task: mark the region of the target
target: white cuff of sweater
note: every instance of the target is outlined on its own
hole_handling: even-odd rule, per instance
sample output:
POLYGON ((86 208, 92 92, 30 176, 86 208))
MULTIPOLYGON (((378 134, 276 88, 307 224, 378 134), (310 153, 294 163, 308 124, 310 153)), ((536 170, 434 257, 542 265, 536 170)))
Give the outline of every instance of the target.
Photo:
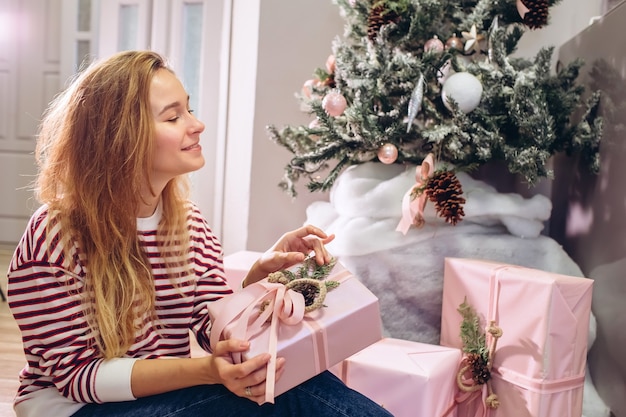
POLYGON ((135 400, 131 387, 131 379, 132 369, 137 358, 114 358, 102 362, 99 367, 95 382, 95 391, 98 401, 105 402, 114 402, 135 400))

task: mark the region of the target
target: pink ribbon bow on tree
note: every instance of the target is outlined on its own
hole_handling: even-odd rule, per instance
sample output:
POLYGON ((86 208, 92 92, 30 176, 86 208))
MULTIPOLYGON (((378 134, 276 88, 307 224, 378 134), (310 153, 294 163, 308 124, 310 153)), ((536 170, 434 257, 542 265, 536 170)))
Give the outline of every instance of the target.
POLYGON ((396 229, 406 235, 412 224, 419 228, 424 225, 424 211, 427 200, 427 196, 425 192, 421 191, 416 192, 414 191, 425 185, 429 178, 433 175, 435 166, 433 153, 429 153, 420 166, 416 166, 416 185, 410 188, 403 197, 402 206, 402 217, 396 229))

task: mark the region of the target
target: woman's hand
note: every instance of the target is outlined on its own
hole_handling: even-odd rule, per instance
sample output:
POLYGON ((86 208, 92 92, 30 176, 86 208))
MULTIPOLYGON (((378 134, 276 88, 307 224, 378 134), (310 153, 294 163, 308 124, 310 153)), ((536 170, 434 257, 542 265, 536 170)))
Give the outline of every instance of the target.
MULTIPOLYGON (((247 398, 259 404, 265 403, 266 381, 266 368, 271 356, 269 353, 261 354, 247 360, 240 364, 233 364, 230 354, 232 352, 246 352, 249 348, 249 343, 234 339, 230 339, 218 342, 212 354, 206 358, 209 360, 209 373, 215 376, 216 382, 221 384, 238 396, 247 398)), ((276 369, 276 381, 280 378, 284 370, 285 358, 277 358, 276 369)))
POLYGON ((243 282, 243 286, 249 285, 262 279, 273 272, 288 268, 301 262, 313 251, 318 265, 323 265, 330 262, 333 258, 326 249, 325 245, 329 243, 334 239, 335 235, 328 235, 320 229, 310 224, 284 234, 276 243, 257 260, 250 270, 243 282))
MULTIPOLYGON (((231 354, 237 352, 246 352, 249 348, 249 342, 231 339, 218 342, 212 354, 203 357, 192 358, 145 359, 135 361, 131 375, 131 388, 134 396, 138 398, 162 393, 193 386, 207 384, 221 384, 237 395, 248 398, 260 404, 265 401, 267 364, 271 357, 269 353, 255 356, 240 364, 233 364, 231 354)), ((284 369, 285 358, 277 358, 276 367, 276 379, 280 378, 284 369)))

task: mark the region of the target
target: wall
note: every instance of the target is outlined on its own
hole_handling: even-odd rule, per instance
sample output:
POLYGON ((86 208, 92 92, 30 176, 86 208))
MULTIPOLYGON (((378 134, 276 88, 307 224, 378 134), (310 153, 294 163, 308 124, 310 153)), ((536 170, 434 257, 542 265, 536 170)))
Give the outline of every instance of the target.
POLYGON ((587 64, 581 78, 590 90, 600 89, 603 93, 599 111, 604 119, 604 135, 600 150, 600 173, 596 176, 591 174, 575 160, 560 158, 555 160, 556 178, 554 182, 552 199, 554 207, 551 222, 551 235, 577 263, 585 275, 594 279, 592 310, 597 322, 597 337, 589 355, 590 372, 599 393, 610 407, 616 417, 626 417, 626 358, 623 353, 626 342, 626 281, 624 277, 624 269, 626 265, 626 193, 623 186, 626 175, 626 149, 623 132, 626 121, 626 55, 622 40, 623 27, 626 20, 626 2, 611 11, 601 20, 564 45, 560 52, 560 57, 565 63, 581 56, 587 64))
POLYGON ((332 39, 343 31, 343 20, 339 17, 338 8, 329 0, 302 0, 294 1, 272 0, 253 2, 245 1, 246 7, 239 9, 238 2, 234 1, 232 39, 229 120, 223 239, 225 254, 244 249, 263 251, 267 249, 282 233, 301 226, 306 219, 305 210, 312 201, 327 198, 326 194, 312 194, 302 188, 298 198, 294 200, 277 187, 291 154, 271 141, 266 131, 266 125, 308 124, 309 117, 300 111, 298 102, 294 95, 306 80, 311 78, 316 67, 323 67, 331 49, 332 39), (258 29, 254 34, 251 28, 258 29))
POLYGON ((257 108, 253 147, 254 155, 252 162, 251 211, 249 227, 249 248, 263 250, 285 231, 302 225, 305 220, 305 209, 312 201, 327 198, 326 192, 312 194, 301 185, 298 198, 294 201, 275 185, 283 174, 283 168, 292 156, 288 151, 270 141, 265 130, 267 123, 279 126, 286 124, 308 124, 311 118, 299 110, 299 105, 293 94, 300 89, 304 81, 311 78, 316 67, 323 67, 331 50, 332 39, 343 31, 343 22, 336 7, 328 0, 289 1, 275 0, 270 1, 264 0, 261 12, 260 28, 264 35, 259 44, 262 53, 259 57, 258 79, 264 84, 256 96, 257 108), (263 213, 272 213, 268 217, 263 213), (285 15, 277 14, 277 10, 285 15))

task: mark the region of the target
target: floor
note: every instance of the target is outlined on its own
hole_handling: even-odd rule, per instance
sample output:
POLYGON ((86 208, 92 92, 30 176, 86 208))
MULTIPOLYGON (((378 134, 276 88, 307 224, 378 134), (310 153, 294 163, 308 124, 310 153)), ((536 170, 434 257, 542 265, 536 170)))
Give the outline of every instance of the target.
MULTIPOLYGON (((25 363, 19 330, 10 312, 6 302, 0 300, 0 417, 15 416, 12 405, 13 400, 18 386, 17 375, 25 363)), ((5 247, 0 247, 0 286, 6 295, 6 272, 12 251, 12 249, 5 247)))

